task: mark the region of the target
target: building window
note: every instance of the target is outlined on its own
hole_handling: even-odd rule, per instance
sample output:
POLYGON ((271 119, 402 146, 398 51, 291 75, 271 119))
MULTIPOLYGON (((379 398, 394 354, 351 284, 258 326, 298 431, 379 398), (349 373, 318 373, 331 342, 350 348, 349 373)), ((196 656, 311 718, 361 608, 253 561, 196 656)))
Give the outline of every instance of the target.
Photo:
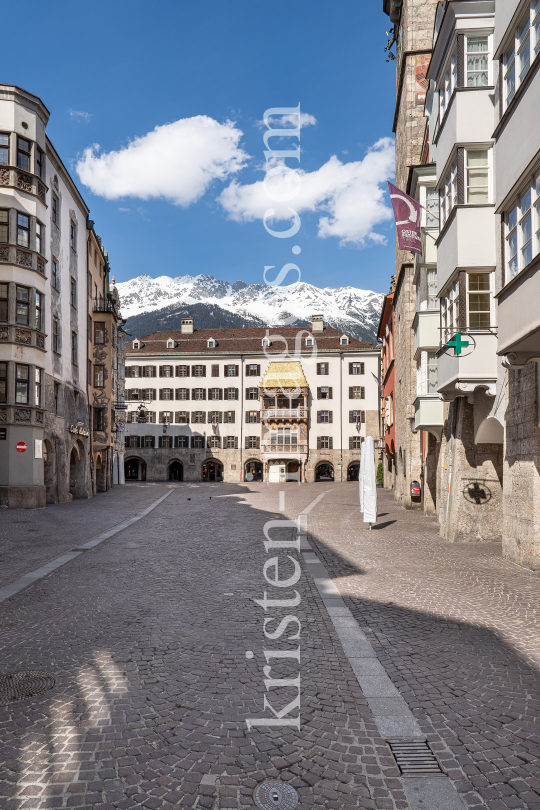
POLYGON ((454 163, 451 167, 444 180, 444 183, 440 191, 440 208, 441 224, 447 221, 454 207, 458 203, 457 184, 457 163, 454 163))
POLYGON ((105 344, 105 322, 94 322, 94 344, 105 344))
POLYGON ((206 421, 206 415, 204 412, 200 411, 196 411, 191 413, 191 422, 194 424, 204 424, 206 421))
POLYGON ((449 105, 453 93, 457 85, 457 64, 456 53, 454 52, 450 57, 447 63, 443 78, 439 89, 440 109, 441 119, 443 118, 449 105))
POLYGON ((59 264, 57 260, 53 258, 52 262, 51 283, 54 289, 59 290, 59 282, 60 278, 59 273, 59 264))
POLYGON ((325 410, 317 411, 317 423, 332 423, 333 420, 332 415, 332 411, 325 410))
POLYGON ((77 307, 77 284, 75 278, 71 277, 70 286, 70 298, 71 306, 75 308, 77 307))
POLYGON ((238 400, 238 389, 234 388, 226 388, 225 391, 225 398, 228 400, 238 400))
POLYGON ((176 376, 179 377, 189 377, 189 366, 185 365, 178 365, 180 366, 176 366, 176 376))
POLYGON ((536 179, 536 183, 529 187, 519 199, 517 204, 506 216, 506 252, 507 282, 527 266, 535 255, 540 251, 540 174, 536 179), (534 238, 533 242, 533 213, 536 220, 534 238), (532 206, 533 193, 535 201, 534 206, 532 206))
POLYGON ((0 403, 4 404, 8 402, 7 380, 8 366, 7 362, 0 362, 0 403))
POLYGON ((219 365, 215 364, 214 363, 211 367, 211 376, 214 377, 219 377, 219 365))
POLYGON ((126 399, 129 401, 136 401, 140 400, 141 396, 141 394, 140 389, 132 388, 134 389, 127 389, 126 392, 126 399))
POLYGON ((305 341, 305 345, 308 347, 312 347, 314 344, 314 339, 311 337, 306 337, 305 341))
POLYGON ((159 437, 159 447, 165 449, 172 449, 173 443, 173 436, 163 435, 159 437))
POLYGON ((354 386, 349 388, 349 399, 365 399, 365 387, 361 386, 354 386))
POLYGON ((16 404, 22 404, 29 405, 29 366, 16 364, 16 404))
POLYGON ((189 400, 189 389, 185 388, 180 388, 176 389, 176 400, 189 400))
POLYGON ((447 295, 443 298, 441 303, 442 309, 441 314, 444 344, 459 330, 459 284, 457 280, 453 287, 448 291, 447 295))
POLYGON ((169 388, 162 388, 164 389, 160 389, 160 400, 170 400, 174 399, 174 393, 173 389, 169 388))
POLYGON ((353 410, 349 412, 349 423, 359 425, 365 423, 365 411, 361 410, 353 410))
POLYGON ((77 333, 73 331, 72 333, 71 348, 71 352, 72 364, 78 365, 78 348, 77 333))
POLYGON ((27 248, 29 247, 29 217, 23 214, 18 213, 17 216, 17 245, 27 248))
POLYGON ((321 436, 317 438, 317 449, 333 449, 333 438, 328 436, 321 436))
POLYGON ((175 447, 178 448, 188 448, 189 446, 189 437, 187 436, 176 436, 175 439, 175 447))
POLYGON ((207 347, 212 349, 215 348, 215 342, 213 339, 209 339, 207 342, 207 347))
POLYGON ((59 319, 53 318, 52 325, 52 348, 55 353, 60 353, 60 324, 59 319))
POLYGON ((238 376, 238 367, 239 366, 230 364, 225 366, 225 376, 228 377, 234 377, 238 376))
POLYGON ((0 322, 8 322, 9 300, 9 285, 6 283, 0 283, 0 322))
POLYGON ((104 388, 104 371, 105 367, 103 365, 99 365, 95 364, 94 367, 94 380, 93 385, 97 388, 104 388))
POLYGON ((185 411, 175 412, 175 423, 180 424, 188 424, 189 422, 189 413, 185 411))
POLYGON ((142 389, 142 400, 150 402, 156 399, 156 389, 150 389, 146 388, 148 389, 142 389))
POLYGON ((515 95, 517 89, 523 82, 529 70, 531 63, 531 56, 532 38, 534 43, 533 60, 540 50, 540 4, 533 1, 525 16, 515 30, 511 45, 504 58, 504 79, 505 99, 506 107, 511 102, 515 95))
POLYGON ((208 423, 211 424, 216 424, 216 425, 222 422, 222 413, 219 411, 211 411, 209 412, 208 413, 208 423))
POLYGON ((45 230, 44 226, 40 223, 36 221, 36 250, 39 254, 44 255, 45 249, 45 230))
POLYGON ((211 449, 216 449, 221 448, 221 438, 218 436, 211 436, 207 437, 207 447, 211 449))
POLYGON ((144 447, 147 448, 154 448, 155 444, 155 437, 153 436, 145 436, 144 439, 144 447))
POLYGON ((249 387, 251 388, 246 388, 246 400, 258 400, 259 398, 259 389, 256 387, 249 387))
POLYGON ((43 295, 36 291, 35 300, 35 328, 39 331, 43 331, 43 295))
POLYGON ((233 411, 225 411, 223 417, 224 424, 225 423, 234 424, 235 422, 235 412, 233 411))
POLYGON ((9 241, 9 210, 0 210, 0 244, 7 244, 9 241))
POLYGON ((329 373, 329 363, 327 362, 323 362, 321 363, 317 363, 317 375, 328 375, 329 373))
POLYGON ((191 448, 194 449, 200 449, 204 448, 204 437, 201 435, 196 434, 191 436, 191 448))
POLYGON ((30 291, 28 287, 17 286, 16 291, 17 302, 16 319, 17 324, 25 325, 29 325, 29 299, 30 291))
POLYGON ((466 87, 480 87, 488 85, 488 36, 466 36, 466 87))
POLYGON ((205 377, 206 375, 206 366, 204 365, 196 365, 192 366, 192 376, 195 377, 205 377))
POLYGON ((270 440, 271 447, 278 447, 280 446, 290 448, 288 447, 296 448, 298 443, 298 437, 296 429, 284 428, 279 427, 276 431, 271 431, 270 440))
POLYGON ((126 366, 126 378, 133 377, 139 377, 139 367, 137 366, 126 366))
POLYGON ((210 388, 208 392, 209 394, 209 399, 212 400, 221 400, 223 396, 223 393, 221 388, 210 388))
POLYGON ((258 411, 246 411, 246 417, 245 419, 246 423, 256 423, 260 422, 260 412, 258 411))
POLYGON ((42 402, 42 383, 43 373, 42 369, 35 367, 35 400, 34 405, 41 408, 42 402))
POLYGON ((156 367, 154 366, 144 366, 143 369, 143 376, 146 377, 156 377, 156 367))
POLYGON ((35 172, 39 178, 43 180, 45 177, 45 156, 43 152, 40 148, 36 146, 35 163, 35 172))
POLYGON ((427 352, 427 394, 436 394, 438 386, 438 365, 436 352, 427 352))
POLYGON ((232 436, 225 436, 223 442, 223 447, 226 449, 238 449, 238 437, 232 436))
POLYGON ((5 133, 0 133, 0 164, 5 165, 9 165, 10 161, 9 150, 9 134, 5 133))
POLYGON ((245 436, 245 449, 260 449, 260 437, 254 436, 245 436))
POLYGON ((350 362, 349 365, 349 375, 364 375, 365 371, 365 366, 364 362, 350 362))
POLYGON ((70 227, 70 246, 73 251, 76 252, 77 234, 77 227, 75 223, 71 220, 70 227))
POLYGON ((59 199, 53 193, 52 198, 52 221, 58 228, 60 223, 59 214, 59 199))
POLYGON ((425 223, 425 227, 430 228, 439 228, 439 195, 435 186, 426 187, 426 202, 425 223))
POLYGON ((31 144, 28 140, 18 137, 17 142, 17 167, 25 171, 30 171, 30 166, 31 144))
POLYGON ((260 365, 254 364, 250 364, 246 365, 246 376, 260 376, 260 365))
POLYGON ((54 411, 55 415, 59 415, 59 402, 60 388, 60 384, 55 382, 54 385, 54 411))
POLYGON ((159 367, 159 371, 160 377, 170 377, 174 376, 174 371, 173 366, 167 365, 159 367))
POLYGON ((361 449, 362 439, 359 435, 354 435, 350 437, 349 438, 349 449, 361 449))
POLYGON ((206 398, 206 389, 202 388, 195 388, 193 389, 192 390, 192 400, 205 400, 206 398))
POLYGON ((332 399, 332 387, 324 386, 317 388, 317 399, 332 399))
POLYGON ((342 336, 340 340, 340 344, 343 345, 348 345, 349 341, 348 337, 346 336, 342 336))
POLYGON ((162 424, 172 424, 174 418, 173 413, 173 412, 168 411, 164 411, 159 413, 159 423, 162 424))
POLYGON ((489 202, 489 158, 488 154, 489 150, 467 150, 467 189, 466 200, 468 204, 484 204, 489 202))
POLYGON ((491 325, 491 273, 467 273, 468 289, 468 325, 470 330, 483 329, 489 329, 491 325))

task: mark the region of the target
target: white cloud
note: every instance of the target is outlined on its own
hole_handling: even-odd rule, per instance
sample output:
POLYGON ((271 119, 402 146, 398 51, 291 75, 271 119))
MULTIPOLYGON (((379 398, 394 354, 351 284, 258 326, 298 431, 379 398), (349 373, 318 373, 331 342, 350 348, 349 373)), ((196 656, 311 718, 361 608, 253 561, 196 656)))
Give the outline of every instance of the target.
MULTIPOLYGON (((306 126, 318 124, 316 118, 308 113, 300 112, 299 121, 297 115, 293 114, 274 117, 275 116, 270 117, 272 128, 295 128, 300 127, 300 129, 306 126)), ((255 122, 259 128, 267 128, 264 120, 255 122)))
POLYGON ((224 180, 243 167, 248 156, 238 145, 243 133, 230 120, 222 124, 207 116, 201 115, 158 126, 152 131, 141 137, 135 139, 122 149, 99 155, 99 144, 86 149, 77 164, 76 170, 82 182, 94 193, 105 198, 136 197, 141 199, 164 198, 178 205, 187 206, 200 198, 214 179, 224 180))
POLYGON ((120 206, 118 210, 121 212, 130 212, 130 208, 121 207, 120 206))
MULTIPOLYGON (((292 194, 298 188, 298 193, 287 202, 276 202, 268 195, 262 180, 246 186, 233 181, 221 194, 219 200, 231 219, 241 222, 263 219, 265 213, 270 207, 275 210, 274 221, 293 219, 288 206, 299 214, 305 211, 327 212, 318 221, 318 236, 324 238, 332 236, 340 239, 341 243, 352 243, 362 246, 368 242, 385 243, 385 237, 373 229, 381 223, 391 218, 392 212, 385 202, 386 189, 383 184, 386 179, 393 176, 394 156, 394 142, 389 138, 382 138, 369 149, 363 160, 343 164, 335 155, 317 170, 310 172, 297 171, 300 181, 291 173, 269 177, 267 181, 267 188, 274 196, 292 194)), ((272 220, 267 219, 270 228, 272 220)))
POLYGON ((72 120, 83 120, 86 122, 88 122, 92 116, 92 114, 87 112, 69 109, 68 111, 70 116, 72 120))

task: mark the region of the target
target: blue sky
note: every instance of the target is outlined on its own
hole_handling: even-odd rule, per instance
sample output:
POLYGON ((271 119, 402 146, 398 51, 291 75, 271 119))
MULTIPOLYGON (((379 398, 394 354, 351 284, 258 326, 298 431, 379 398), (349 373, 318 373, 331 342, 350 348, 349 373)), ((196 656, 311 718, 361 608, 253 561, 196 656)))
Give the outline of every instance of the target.
MULTIPOLYGON (((154 4, 121 0, 83 4, 58 0, 45 6, 32 0, 27 11, 32 24, 24 27, 24 55, 19 37, 12 37, 4 48, 2 81, 21 86, 41 97, 51 113, 48 134, 80 187, 110 257, 113 273, 119 282, 146 272, 152 276, 206 273, 233 282, 263 283, 263 267, 297 262, 303 280, 323 287, 351 285, 386 292, 394 264, 394 231, 381 181, 390 175, 390 139, 395 95, 395 63, 387 63, 384 48, 389 21, 382 11, 382 0, 371 3, 345 0, 333 5, 324 0, 275 0, 271 5, 257 0, 200 1, 162 0, 154 4), (276 239, 266 232, 261 219, 260 181, 264 178, 263 111, 274 106, 297 106, 317 121, 301 129, 301 161, 288 160, 286 165, 302 170, 301 230, 291 239, 276 239), (77 163, 94 143, 100 147, 87 155, 85 185, 77 175, 77 163), (197 167, 210 152, 218 168, 197 167), (196 174, 184 185, 185 168, 196 174), (127 147, 136 139, 142 139, 139 150, 127 147), (302 247, 299 256, 290 252, 294 244, 302 247), (229 203, 219 196, 229 188, 229 203), (159 137, 147 135, 161 126, 159 137), (180 161, 171 173, 168 166, 180 161)), ((20 13, 13 4, 4 9, 4 28, 18 30, 20 13)), ((279 148, 293 148, 298 141, 288 137, 279 148)), ((271 228, 286 229, 290 222, 274 220, 271 228)))

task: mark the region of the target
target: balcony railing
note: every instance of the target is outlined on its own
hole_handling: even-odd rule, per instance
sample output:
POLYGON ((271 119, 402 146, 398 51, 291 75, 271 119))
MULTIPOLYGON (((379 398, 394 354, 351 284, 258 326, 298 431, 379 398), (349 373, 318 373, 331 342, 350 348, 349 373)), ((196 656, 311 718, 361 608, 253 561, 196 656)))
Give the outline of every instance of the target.
POLYGON ((295 445, 291 444, 263 444, 261 446, 262 452, 269 453, 307 453, 307 444, 299 444, 295 445))
POLYGON ((107 298, 101 296, 93 299, 93 312, 110 312, 116 315, 115 305, 113 301, 107 298))
POLYGON ((308 417, 308 408, 303 408, 283 409, 277 408, 263 409, 261 412, 261 418, 289 418, 302 419, 308 417))

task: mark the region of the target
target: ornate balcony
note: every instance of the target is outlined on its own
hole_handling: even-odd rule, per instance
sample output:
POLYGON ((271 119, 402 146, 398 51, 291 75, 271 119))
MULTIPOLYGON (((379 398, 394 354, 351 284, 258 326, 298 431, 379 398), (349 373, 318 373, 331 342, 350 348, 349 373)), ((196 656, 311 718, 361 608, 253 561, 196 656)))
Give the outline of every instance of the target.
POLYGON ((284 453, 290 454, 307 453, 307 444, 299 444, 295 445, 289 444, 262 444, 261 447, 262 452, 267 453, 283 454, 284 453))
POLYGON ((261 409, 261 418, 266 419, 277 418, 308 419, 308 408, 301 408, 285 409, 279 408, 261 409))

